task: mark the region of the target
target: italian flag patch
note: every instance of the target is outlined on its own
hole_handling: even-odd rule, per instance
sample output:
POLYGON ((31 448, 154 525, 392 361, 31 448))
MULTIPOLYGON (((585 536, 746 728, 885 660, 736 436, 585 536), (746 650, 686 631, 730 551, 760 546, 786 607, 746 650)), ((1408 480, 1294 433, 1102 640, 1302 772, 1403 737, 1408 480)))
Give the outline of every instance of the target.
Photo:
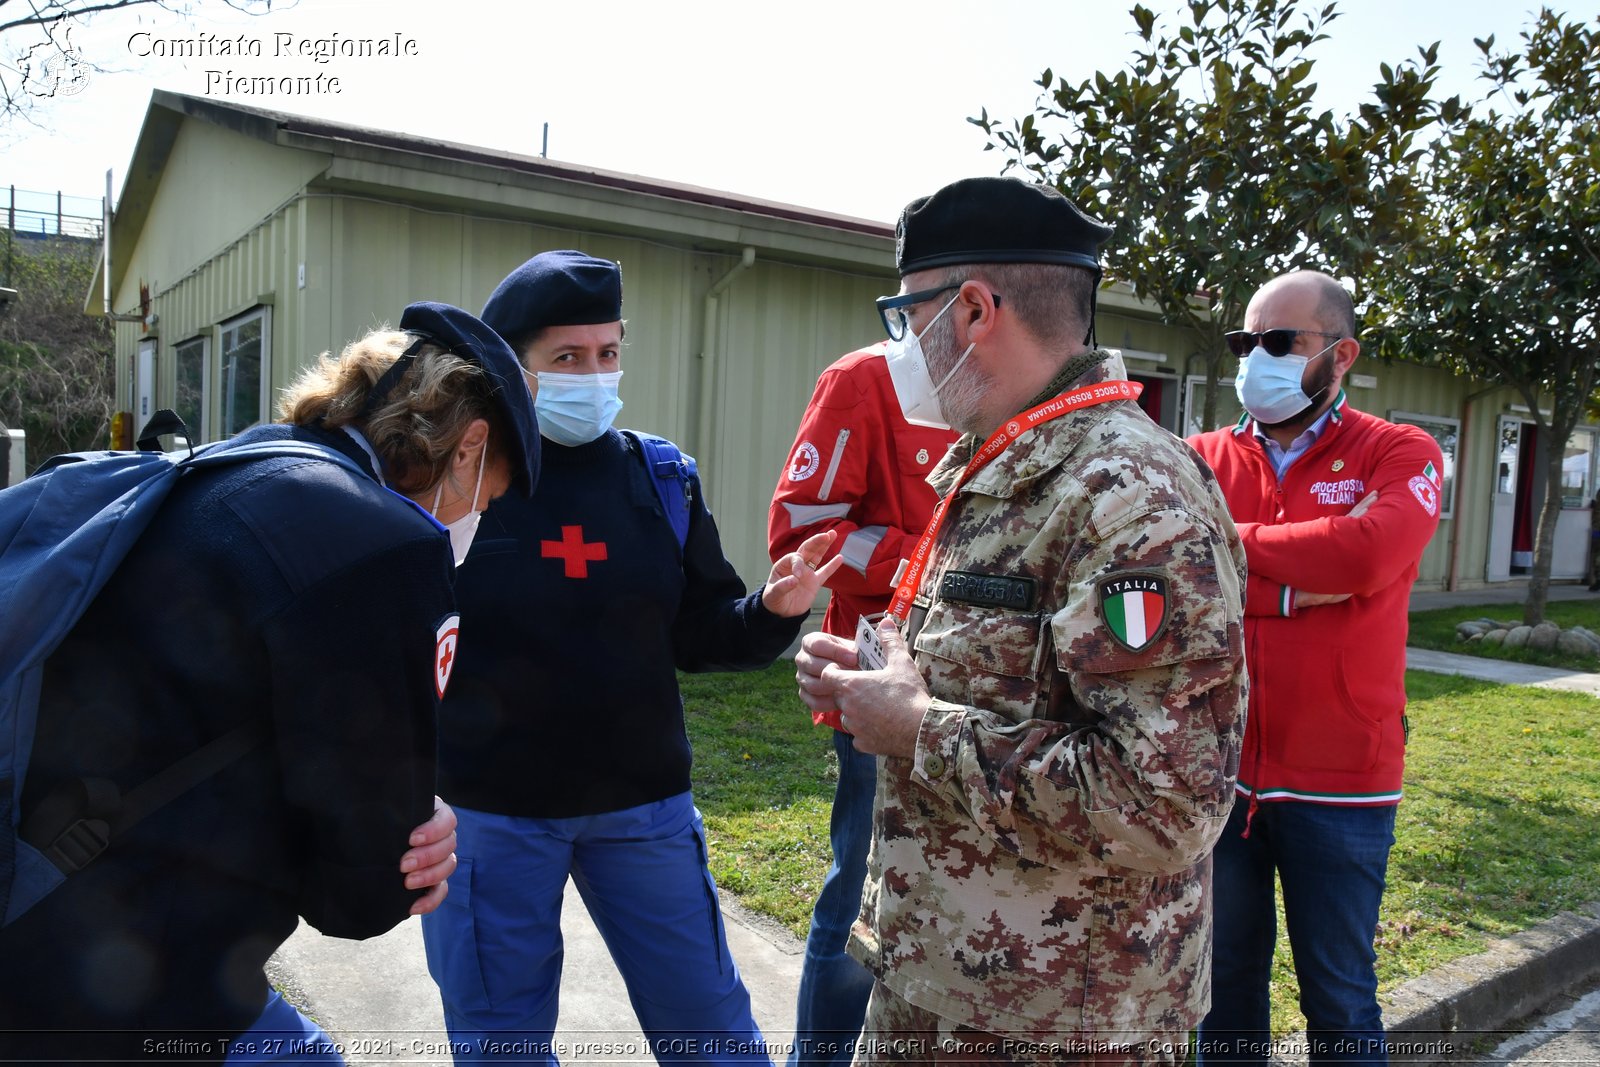
POLYGON ((1443 485, 1438 471, 1431 461, 1427 461, 1423 470, 1423 475, 1429 479, 1437 489, 1443 485))
POLYGON ((1096 586, 1102 619, 1116 641, 1132 652, 1141 652, 1150 646, 1162 632, 1168 619, 1167 582, 1163 576, 1140 572, 1114 575, 1100 580, 1096 586))

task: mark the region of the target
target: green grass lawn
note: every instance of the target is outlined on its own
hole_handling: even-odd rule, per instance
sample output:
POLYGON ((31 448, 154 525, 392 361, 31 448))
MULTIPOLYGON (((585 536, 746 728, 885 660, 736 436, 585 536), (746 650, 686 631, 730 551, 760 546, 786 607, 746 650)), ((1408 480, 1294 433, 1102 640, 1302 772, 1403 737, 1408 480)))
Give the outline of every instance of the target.
MULTIPOLYGON (((1416 647, 1591 672, 1600 671, 1600 659, 1565 655, 1554 651, 1544 652, 1525 648, 1515 649, 1457 641, 1455 630, 1456 624, 1481 618, 1521 622, 1522 604, 1493 604, 1449 608, 1411 613, 1408 644, 1416 647)), ((1600 633, 1600 595, 1590 599, 1548 602, 1546 608, 1545 619, 1564 628, 1583 626, 1596 633, 1600 633)))
MULTIPOLYGON (((1449 960, 1481 951, 1488 940, 1520 930, 1600 895, 1600 702, 1592 697, 1408 671, 1411 730, 1407 774, 1377 942, 1379 982, 1387 989, 1449 960)), ((803 938, 814 898, 829 861, 827 822, 836 770, 828 732, 813 725, 795 693, 792 663, 781 661, 762 673, 683 677, 689 733, 695 749, 694 788, 710 837, 712 870, 719 884, 756 912, 770 916, 803 938)), ((1281 938, 1273 987, 1274 1029, 1291 1031, 1302 1027, 1286 939, 1281 938)))

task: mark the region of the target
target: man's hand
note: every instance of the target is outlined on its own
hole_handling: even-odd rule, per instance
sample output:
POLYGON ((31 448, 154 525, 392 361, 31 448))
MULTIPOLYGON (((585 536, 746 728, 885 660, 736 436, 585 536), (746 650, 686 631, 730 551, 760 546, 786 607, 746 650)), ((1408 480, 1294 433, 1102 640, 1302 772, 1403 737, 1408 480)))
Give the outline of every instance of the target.
POLYGON ((422 915, 433 912, 448 895, 447 879, 457 865, 455 853, 457 820, 452 809, 436 796, 433 817, 413 831, 410 837, 411 848, 401 857, 400 870, 405 874, 405 887, 412 890, 428 888, 428 892, 413 903, 409 914, 422 915))
POLYGON ((820 563, 837 537, 837 532, 830 530, 807 538, 795 552, 785 554, 774 562, 762 594, 762 602, 768 610, 779 616, 791 617, 809 612, 820 588, 844 562, 841 554, 824 564, 820 563))
POLYGON ((806 635, 796 659, 796 675, 802 701, 813 711, 840 710, 842 726, 855 737, 854 747, 863 753, 911 758, 915 753, 917 734, 932 699, 893 621, 885 618, 878 629, 887 663, 881 671, 859 671, 854 643, 838 636, 820 633, 806 635))
POLYGON ((1358 517, 1364 514, 1378 498, 1378 492, 1374 490, 1361 499, 1351 510, 1346 517, 1358 517))

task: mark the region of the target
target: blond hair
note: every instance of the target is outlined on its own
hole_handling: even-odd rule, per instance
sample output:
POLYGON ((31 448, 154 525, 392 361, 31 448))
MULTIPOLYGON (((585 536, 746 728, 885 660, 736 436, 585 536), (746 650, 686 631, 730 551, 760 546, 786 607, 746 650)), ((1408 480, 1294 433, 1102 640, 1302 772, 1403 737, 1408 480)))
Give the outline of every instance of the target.
POLYGON ((362 433, 379 456, 385 480, 401 493, 414 494, 440 483, 451 472, 450 459, 475 418, 489 422, 491 445, 503 455, 508 437, 503 416, 493 398, 495 385, 479 364, 429 342, 418 346, 410 365, 370 412, 367 407, 374 385, 417 340, 416 336, 384 327, 346 345, 337 358, 325 351, 283 393, 278 404, 278 421, 303 426, 319 425, 333 430, 349 425, 362 433))

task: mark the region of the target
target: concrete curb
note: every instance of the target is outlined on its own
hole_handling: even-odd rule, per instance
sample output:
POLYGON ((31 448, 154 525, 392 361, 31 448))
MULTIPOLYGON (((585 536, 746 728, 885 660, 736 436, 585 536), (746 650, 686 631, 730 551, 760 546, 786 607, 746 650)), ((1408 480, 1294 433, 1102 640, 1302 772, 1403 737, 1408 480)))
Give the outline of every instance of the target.
MULTIPOLYGON (((1563 913, 1536 926, 1492 943, 1485 952, 1446 963, 1380 996, 1386 1029, 1392 1046, 1391 1063, 1421 1065, 1454 1062, 1474 1039, 1503 1030, 1541 1009, 1567 991, 1600 974, 1600 905, 1598 901, 1577 912, 1563 913)), ((1306 1062, 1304 1033, 1297 1033, 1279 1041, 1274 1063, 1294 1066, 1306 1062)))
MULTIPOLYGON (((1494 942, 1486 952, 1447 963, 1399 987, 1388 996, 1385 1015, 1391 1032, 1410 1045, 1448 1044, 1460 1047, 1476 1036, 1497 1031, 1541 1009, 1560 994, 1600 973, 1600 903, 1593 903, 1577 913, 1564 913, 1511 937, 1494 942)), ((1443 1056, 1423 1053, 1395 1060, 1412 1063, 1437 1063, 1443 1056)))

